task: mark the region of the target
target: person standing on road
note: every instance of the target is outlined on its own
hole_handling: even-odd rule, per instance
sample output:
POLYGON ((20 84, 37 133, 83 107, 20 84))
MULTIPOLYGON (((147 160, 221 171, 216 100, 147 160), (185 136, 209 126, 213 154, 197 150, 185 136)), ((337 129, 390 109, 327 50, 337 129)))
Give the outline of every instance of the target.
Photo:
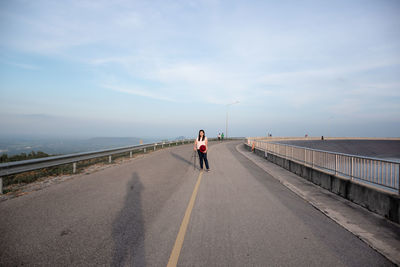
POLYGON ((205 134, 204 130, 200 130, 198 136, 195 141, 194 146, 194 151, 197 151, 199 156, 200 164, 200 168, 202 171, 203 167, 203 160, 206 166, 206 171, 210 171, 209 165, 207 157, 208 145, 208 140, 205 134))

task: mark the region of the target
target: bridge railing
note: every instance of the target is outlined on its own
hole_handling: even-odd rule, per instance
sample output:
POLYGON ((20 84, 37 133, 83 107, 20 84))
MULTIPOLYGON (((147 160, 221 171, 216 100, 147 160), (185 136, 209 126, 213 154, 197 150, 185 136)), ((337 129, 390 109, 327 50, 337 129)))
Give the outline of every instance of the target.
POLYGON ((363 183, 374 187, 380 189, 394 193, 400 194, 399 178, 400 174, 400 162, 376 158, 340 153, 320 150, 279 143, 272 141, 248 138, 247 137, 246 142, 249 146, 253 146, 268 153, 299 163, 308 167, 347 179, 363 183))

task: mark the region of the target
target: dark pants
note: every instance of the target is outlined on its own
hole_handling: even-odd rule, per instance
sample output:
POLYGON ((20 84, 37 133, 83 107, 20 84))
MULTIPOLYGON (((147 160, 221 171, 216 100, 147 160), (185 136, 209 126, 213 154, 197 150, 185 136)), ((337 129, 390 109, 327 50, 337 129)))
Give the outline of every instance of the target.
POLYGON ((203 159, 205 163, 207 169, 209 169, 209 166, 207 158, 207 153, 203 153, 199 151, 201 150, 197 150, 199 155, 200 165, 200 169, 203 169, 203 159))

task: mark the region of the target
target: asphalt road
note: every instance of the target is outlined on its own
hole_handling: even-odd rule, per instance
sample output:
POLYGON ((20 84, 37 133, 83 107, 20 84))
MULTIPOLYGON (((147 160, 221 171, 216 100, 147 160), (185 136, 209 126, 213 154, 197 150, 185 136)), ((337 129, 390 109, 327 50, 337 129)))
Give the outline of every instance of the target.
POLYGON ((166 266, 169 260, 196 184, 200 183, 184 237, 183 245, 178 255, 178 266, 392 266, 389 261, 282 185, 275 179, 236 150, 237 142, 211 143, 208 156, 212 172, 204 172, 199 179, 200 170, 193 168, 192 145, 187 145, 165 149, 136 158, 129 162, 87 175, 79 175, 75 178, 17 198, 0 202, 0 266, 99 266, 166 266))

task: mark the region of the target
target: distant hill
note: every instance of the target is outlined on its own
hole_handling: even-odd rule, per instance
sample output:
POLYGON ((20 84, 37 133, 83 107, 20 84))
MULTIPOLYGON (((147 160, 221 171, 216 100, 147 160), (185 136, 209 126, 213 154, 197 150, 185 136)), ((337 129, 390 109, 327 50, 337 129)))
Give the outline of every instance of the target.
POLYGON ((29 153, 33 151, 41 151, 50 155, 75 153, 101 150, 127 146, 132 146, 140 144, 140 140, 143 140, 143 143, 149 143, 158 142, 158 139, 131 137, 97 137, 93 138, 85 139, 49 138, 34 139, 24 138, 0 138, 0 154, 17 155, 23 153, 29 153))
POLYGON ((92 138, 83 141, 84 143, 96 146, 113 146, 111 147, 122 146, 135 145, 140 143, 141 138, 131 137, 94 137, 96 138, 92 138))

